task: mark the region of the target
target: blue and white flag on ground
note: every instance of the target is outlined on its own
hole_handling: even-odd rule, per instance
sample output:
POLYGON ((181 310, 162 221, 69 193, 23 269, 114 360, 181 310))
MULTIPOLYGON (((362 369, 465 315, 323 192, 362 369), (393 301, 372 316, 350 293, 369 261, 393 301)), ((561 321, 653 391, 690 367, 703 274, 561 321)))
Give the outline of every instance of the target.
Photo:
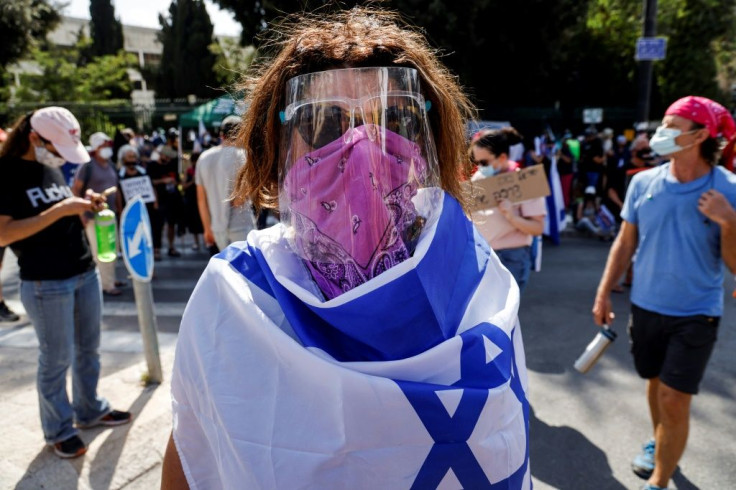
POLYGON ((548 180, 551 193, 546 197, 547 209, 547 214, 545 218, 544 235, 549 236, 555 245, 559 245, 560 241, 560 233, 566 224, 564 199, 557 166, 557 159, 553 157, 551 160, 550 174, 548 176, 548 180))
POLYGON ((529 468, 527 378, 518 314, 519 289, 452 197, 444 196, 442 210, 423 232, 413 257, 331 301, 323 301, 305 267, 287 246, 283 224, 249 234, 247 242, 236 243, 211 260, 188 304, 181 325, 172 382, 174 439, 191 489, 230 488, 267 489, 328 488, 375 489, 481 488, 518 489, 531 487, 529 468))

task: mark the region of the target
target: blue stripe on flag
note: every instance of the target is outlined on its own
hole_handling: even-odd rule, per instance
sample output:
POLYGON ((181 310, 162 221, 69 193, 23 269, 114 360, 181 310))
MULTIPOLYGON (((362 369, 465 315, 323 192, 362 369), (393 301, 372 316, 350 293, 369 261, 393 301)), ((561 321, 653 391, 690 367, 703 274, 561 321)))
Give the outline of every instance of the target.
POLYGON ((555 245, 560 245, 560 235, 561 227, 565 220, 565 209, 559 175, 557 168, 557 162, 554 157, 550 166, 550 173, 547 177, 551 194, 546 197, 546 201, 548 213, 545 219, 545 227, 544 234, 549 236, 555 245))
MULTIPOLYGON (((472 223, 466 218, 458 202, 446 193, 435 235, 425 256, 415 269, 381 287, 342 305, 329 308, 312 307, 303 303, 276 280, 260 250, 254 249, 260 268, 295 332, 305 346, 314 346, 324 350, 339 361, 382 361, 409 357, 420 353, 455 335, 467 305, 487 265, 487 260, 479 264, 472 223)), ((242 271, 249 279, 250 269, 242 271)))
POLYGON ((255 256, 253 247, 242 242, 235 244, 231 244, 224 250, 214 256, 214 258, 224 260, 230 263, 233 268, 243 275, 246 279, 254 284, 268 294, 273 297, 274 294, 258 261, 255 256))
POLYGON ((557 217, 557 211, 555 199, 554 195, 551 194, 546 197, 546 202, 548 210, 547 217, 549 225, 548 235, 552 241, 556 245, 560 245, 560 240, 559 223, 557 217))
MULTIPOLYGON (((509 477, 509 488, 521 488, 526 471, 529 464, 529 449, 530 405, 521 383, 518 366, 516 360, 515 350, 512 343, 512 355, 513 370, 514 374, 510 384, 511 388, 522 405, 526 437, 525 438, 527 442, 524 463, 516 472, 509 477)), ((515 328, 511 334, 511 339, 515 333, 515 328)))

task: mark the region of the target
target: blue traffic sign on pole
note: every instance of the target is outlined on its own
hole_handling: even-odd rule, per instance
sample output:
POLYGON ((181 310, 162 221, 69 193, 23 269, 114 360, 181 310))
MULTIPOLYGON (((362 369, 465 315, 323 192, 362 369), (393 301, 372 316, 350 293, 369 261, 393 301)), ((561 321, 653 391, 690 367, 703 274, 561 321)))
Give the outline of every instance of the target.
POLYGON ((121 248, 126 267, 133 278, 145 282, 150 282, 153 272, 153 252, 150 219, 144 202, 139 195, 128 202, 121 216, 121 248))
POLYGON ((637 39, 635 59, 638 61, 652 61, 665 59, 666 55, 666 38, 662 37, 641 37, 637 39))

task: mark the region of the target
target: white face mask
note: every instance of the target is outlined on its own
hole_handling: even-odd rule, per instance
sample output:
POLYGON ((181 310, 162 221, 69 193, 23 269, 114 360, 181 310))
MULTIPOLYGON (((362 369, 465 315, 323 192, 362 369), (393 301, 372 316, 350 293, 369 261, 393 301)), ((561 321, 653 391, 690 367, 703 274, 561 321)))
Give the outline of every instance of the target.
POLYGON ((486 177, 490 177, 494 176, 497 172, 495 168, 491 165, 490 164, 488 165, 479 167, 479 170, 482 175, 486 177))
POLYGON ((683 147, 677 144, 675 140, 678 136, 695 132, 697 129, 683 133, 680 129, 671 128, 667 128, 663 126, 659 126, 650 140, 650 146, 653 151, 660 155, 669 155, 681 151, 694 145, 695 143, 683 147))
POLYGON ((34 149, 35 157, 36 161, 44 165, 48 166, 52 168, 58 168, 62 166, 66 163, 66 160, 60 157, 55 155, 43 146, 35 146, 34 149))
POLYGON ((99 150, 98 151, 99 156, 104 159, 109 159, 112 157, 113 153, 113 149, 108 147, 106 147, 99 150))

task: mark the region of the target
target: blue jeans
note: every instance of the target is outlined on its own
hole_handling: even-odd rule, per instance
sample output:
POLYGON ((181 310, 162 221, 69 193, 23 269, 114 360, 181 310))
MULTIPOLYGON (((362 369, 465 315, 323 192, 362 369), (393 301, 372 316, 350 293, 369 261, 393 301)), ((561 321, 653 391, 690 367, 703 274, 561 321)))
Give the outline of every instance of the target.
POLYGON ((600 176, 601 176, 601 174, 596 172, 586 172, 586 185, 588 186, 592 186, 597 188, 597 184, 600 176))
POLYGON ((495 252, 501 262, 509 271, 517 282, 520 292, 523 292, 530 275, 531 267, 531 250, 529 246, 497 250, 495 252))
POLYGON ((21 281, 21 300, 32 322, 38 338, 40 350, 37 380, 42 428, 46 442, 51 444, 64 440, 78 433, 73 424, 74 418, 78 424, 90 424, 111 411, 108 401, 97 396, 97 387, 100 370, 99 352, 102 299, 98 271, 94 269, 85 273, 63 280, 21 281), (69 400, 66 388, 66 373, 72 366, 72 388, 73 406, 69 400))

